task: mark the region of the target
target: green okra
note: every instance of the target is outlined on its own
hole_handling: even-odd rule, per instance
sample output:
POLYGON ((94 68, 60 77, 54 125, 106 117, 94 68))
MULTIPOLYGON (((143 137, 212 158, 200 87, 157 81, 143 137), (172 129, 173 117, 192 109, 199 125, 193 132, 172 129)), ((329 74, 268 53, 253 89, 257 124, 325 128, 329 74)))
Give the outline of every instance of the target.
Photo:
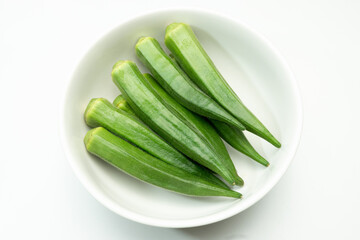
MULTIPOLYGON (((224 139, 226 142, 239 151, 265 166, 269 166, 269 162, 260 155, 252 146, 245 136, 243 132, 238 129, 223 122, 212 119, 209 119, 209 120, 215 128, 218 135, 220 135, 222 139, 224 139)), ((176 60, 172 54, 170 54, 170 57, 174 62, 178 67, 176 60)))
MULTIPOLYGON (((158 93, 165 99, 181 114, 193 124, 198 128, 205 137, 207 139, 215 146, 218 152, 223 154, 222 158, 229 159, 230 157, 226 148, 218 133, 214 128, 207 120, 211 120, 212 119, 207 119, 199 116, 189 111, 179 104, 158 85, 150 74, 143 74, 152 84, 155 89, 158 89, 158 93)), ((174 64, 180 68, 172 54, 169 55, 172 60, 174 64)))
POLYGON ((189 173, 183 170, 168 164, 159 159, 158 159, 114 135, 104 128, 98 127, 91 130, 86 134, 84 141, 86 148, 91 154, 95 155, 126 173, 145 182, 176 192, 188 195, 197 196, 223 196, 227 197, 240 198, 241 194, 230 189, 226 189, 204 179, 189 173))
POLYGON ((103 98, 97 98, 91 100, 88 105, 85 112, 85 122, 91 127, 96 127, 101 126, 152 155, 157 158, 169 164, 179 168, 185 171, 208 180, 223 187, 227 187, 226 184, 216 177, 207 169, 191 161, 167 143, 162 139, 143 123, 134 115, 124 111, 115 107, 107 100, 103 98))
POLYGON ((186 121, 164 101, 161 98, 146 80, 134 63, 130 61, 119 61, 114 65, 112 73, 112 79, 122 93, 124 97, 138 117, 158 134, 178 150, 190 158, 220 175, 225 180, 231 184, 243 185, 242 179, 237 175, 236 170, 228 168, 223 159, 221 159, 212 146, 186 121))
POLYGON ((135 47, 137 55, 142 62, 150 71, 159 84, 176 100, 185 107, 194 112, 200 115, 227 123, 240 129, 245 131, 245 127, 234 117, 215 101, 195 85, 181 69, 179 66, 177 66, 163 50, 157 40, 151 37, 144 37, 139 39, 135 47))
POLYGON ((255 150, 247 139, 243 132, 237 129, 222 122, 214 120, 210 120, 211 122, 214 126, 219 135, 229 144, 234 148, 240 152, 244 154, 261 164, 265 166, 269 166, 269 162, 264 158, 255 150))
MULTIPOLYGON (((199 129, 199 134, 203 135, 204 139, 208 141, 214 148, 217 153, 221 155, 220 157, 229 161, 230 157, 228 153, 224 144, 219 135, 211 124, 204 118, 200 116, 195 114, 182 106, 178 103, 160 87, 151 75, 147 73, 143 74, 145 78, 164 101, 170 106, 190 124, 194 126, 193 129, 199 129)), ((114 105, 123 110, 135 114, 121 94, 114 101, 114 105)))
POLYGON ((114 99, 113 104, 115 107, 122 110, 132 114, 135 115, 136 115, 126 101, 121 94, 119 95, 114 99))
MULTIPOLYGON (((186 109, 181 110, 178 111, 183 113, 188 120, 191 119, 198 128, 203 130, 204 135, 214 141, 212 143, 216 145, 216 142, 221 145, 219 149, 225 150, 226 153, 225 158, 228 153, 224 145, 219 137, 219 135, 230 145, 237 150, 265 166, 270 166, 269 162, 258 153, 253 147, 247 139, 243 132, 229 125, 219 121, 214 120, 210 120, 214 128, 207 125, 210 125, 205 119, 190 112, 186 109), (214 127, 217 131, 215 133, 214 127), (210 136, 206 136, 210 134, 210 136)), ((177 104, 179 109, 183 108, 162 89, 157 85, 150 74, 144 74, 144 76, 152 85, 155 90, 158 89, 157 91, 160 96, 167 100, 170 105, 171 102, 175 109, 177 104), (157 89, 156 85, 159 87, 157 89)), ((125 99, 120 95, 114 100, 114 105, 126 111, 132 111, 130 107, 127 103, 125 99)))
POLYGON ((182 23, 172 23, 166 29, 165 40, 165 44, 175 57, 182 68, 195 83, 201 89, 223 107, 227 110, 243 124, 247 130, 261 137, 277 147, 281 147, 280 143, 255 116, 250 112, 231 88, 217 69, 212 61, 200 44, 194 33, 189 25, 182 23))
POLYGON ((156 92, 168 105, 170 107, 180 115, 184 120, 188 122, 189 126, 193 126, 193 129, 197 130, 199 134, 203 136, 206 141, 208 141, 211 146, 213 146, 214 150, 218 153, 219 157, 223 159, 224 165, 226 164, 229 169, 236 171, 235 167, 222 140, 216 131, 208 121, 204 118, 192 112, 185 108, 181 105, 164 90, 155 80, 150 74, 143 74, 145 78, 156 92))

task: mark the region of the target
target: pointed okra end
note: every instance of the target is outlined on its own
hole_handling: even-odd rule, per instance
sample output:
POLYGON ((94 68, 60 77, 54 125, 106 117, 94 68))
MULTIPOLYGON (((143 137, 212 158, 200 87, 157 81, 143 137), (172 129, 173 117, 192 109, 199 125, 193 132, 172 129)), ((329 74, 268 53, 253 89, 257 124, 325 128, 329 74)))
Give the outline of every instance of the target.
POLYGON ((263 137, 261 138, 263 138, 277 148, 280 148, 281 147, 281 143, 268 131, 266 131, 263 137))
POLYGON ((235 180, 235 184, 233 185, 243 186, 244 185, 244 181, 240 176, 236 175, 235 180))
POLYGON ((243 196, 241 193, 237 192, 236 193, 234 197, 237 198, 241 199, 243 196))
MULTIPOLYGON (((258 130, 258 133, 254 132, 257 135, 264 139, 277 148, 279 148, 281 147, 281 143, 272 135, 268 129, 260 123, 262 125, 261 129, 258 130)), ((250 127, 251 129, 251 126, 250 127)))
POLYGON ((274 136, 271 142, 271 144, 278 148, 281 148, 281 144, 277 139, 276 140, 274 136))
POLYGON ((259 163, 266 167, 269 167, 270 163, 263 157, 258 153, 255 150, 255 148, 253 153, 252 151, 252 153, 248 155, 250 157, 259 163))
POLYGON ((240 199, 242 198, 242 194, 238 192, 231 190, 227 190, 229 191, 226 191, 223 195, 227 197, 237 198, 240 199))
POLYGON ((243 186, 244 185, 244 181, 241 177, 237 175, 238 174, 233 172, 232 174, 225 176, 227 175, 222 175, 223 179, 232 186, 236 186, 235 185, 239 186, 243 186))

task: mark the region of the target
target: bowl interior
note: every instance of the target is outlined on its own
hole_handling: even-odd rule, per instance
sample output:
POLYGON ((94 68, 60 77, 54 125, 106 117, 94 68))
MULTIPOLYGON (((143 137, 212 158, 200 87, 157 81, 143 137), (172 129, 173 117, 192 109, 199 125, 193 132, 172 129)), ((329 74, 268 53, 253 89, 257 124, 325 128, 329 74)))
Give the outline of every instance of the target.
POLYGON ((121 25, 99 40, 89 51, 79 64, 69 84, 63 107, 62 135, 66 153, 77 175, 85 186, 101 203, 121 215, 136 221, 152 225, 167 227, 186 227, 202 225, 220 220, 238 213, 253 204, 269 191, 282 175, 293 157, 299 140, 301 127, 301 107, 296 83, 284 62, 262 37, 250 30, 245 26, 223 17, 209 13, 196 11, 175 10, 154 13, 135 18, 121 25), (101 160, 88 154, 83 143, 83 138, 89 129, 83 119, 83 113, 90 99, 97 97, 104 97, 111 101, 120 93, 112 81, 110 75, 113 64, 119 60, 134 60, 143 72, 147 72, 135 55, 134 46, 140 36, 154 36, 168 52, 163 42, 166 25, 173 22, 185 22, 191 25, 203 46, 225 78, 242 100, 282 143, 282 149, 276 149, 266 142, 251 134, 247 134, 252 144, 271 164, 267 169, 227 145, 229 152, 241 177, 245 180, 245 187, 235 188, 245 195, 242 200, 214 197, 204 197, 200 198, 184 196, 161 189, 139 181, 112 167, 101 160))

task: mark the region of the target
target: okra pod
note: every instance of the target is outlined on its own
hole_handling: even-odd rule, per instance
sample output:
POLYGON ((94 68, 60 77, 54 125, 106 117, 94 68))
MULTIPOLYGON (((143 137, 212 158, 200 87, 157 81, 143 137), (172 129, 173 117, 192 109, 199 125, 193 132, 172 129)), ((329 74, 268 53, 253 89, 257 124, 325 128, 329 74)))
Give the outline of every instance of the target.
POLYGON ((100 158, 126 173, 142 181, 176 192, 188 195, 197 196, 221 196, 237 198, 241 197, 240 193, 220 187, 204 179, 189 173, 183 170, 168 164, 158 159, 114 135, 102 127, 98 127, 89 131, 86 135, 84 141, 87 150, 92 154, 100 158))
POLYGON ((175 111, 194 129, 198 131, 199 135, 202 135, 205 140, 211 145, 219 156, 223 161, 226 166, 233 171, 236 171, 235 167, 231 159, 223 142, 216 131, 208 121, 204 117, 199 116, 185 108, 181 105, 173 98, 168 94, 165 91, 154 79, 150 74, 143 74, 145 78, 150 84, 156 92, 168 105, 171 108, 175 111))
POLYGON ((134 115, 126 112, 113 106, 109 101, 103 98, 99 98, 90 100, 85 112, 85 120, 90 127, 96 127, 101 126, 118 136, 133 144, 157 158, 169 164, 184 170, 185 171, 198 176, 209 180, 223 187, 227 187, 225 183, 211 174, 209 170, 191 161, 167 143, 162 139, 143 123, 134 115))
POLYGON ((186 108, 200 115, 213 119, 227 123, 240 129, 245 131, 245 127, 234 117, 215 101, 195 85, 181 69, 180 67, 171 60, 169 56, 165 53, 156 39, 149 37, 142 37, 137 43, 135 47, 137 55, 142 62, 150 71, 156 80, 165 90, 165 91, 186 108))
POLYGON ((164 101, 160 97, 146 80, 134 63, 130 61, 119 61, 113 66, 112 77, 114 82, 120 90, 124 97, 138 117, 162 137, 178 150, 195 161, 217 173, 231 184, 243 185, 243 181, 233 169, 229 169, 210 144, 191 126, 175 111, 164 101))
POLYGON ((223 107, 227 110, 243 124, 247 130, 261 137, 277 147, 281 147, 281 144, 242 102, 240 99, 231 88, 217 69, 212 61, 203 48, 189 25, 182 23, 172 23, 166 29, 165 40, 165 44, 175 57, 182 68, 196 85, 223 107))
POLYGON ((246 155, 256 161, 265 166, 269 166, 269 162, 258 153, 253 147, 247 139, 243 132, 237 129, 222 122, 214 120, 211 120, 211 122, 215 127, 215 128, 220 136, 229 144, 234 148, 240 152, 246 155))

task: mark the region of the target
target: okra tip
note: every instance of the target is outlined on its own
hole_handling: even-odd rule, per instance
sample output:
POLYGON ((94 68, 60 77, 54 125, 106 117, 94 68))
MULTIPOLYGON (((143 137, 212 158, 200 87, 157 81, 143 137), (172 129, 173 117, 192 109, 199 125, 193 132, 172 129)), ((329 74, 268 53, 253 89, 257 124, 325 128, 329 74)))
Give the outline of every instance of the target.
POLYGON ((250 157, 259 163, 266 167, 269 167, 270 163, 264 158, 259 154, 256 152, 254 153, 250 156, 248 157, 250 157))
POLYGON ((128 104, 125 98, 120 94, 119 96, 114 99, 113 104, 115 107, 128 113, 135 115, 135 114, 132 110, 130 106, 128 104))
POLYGON ((227 196, 230 197, 241 199, 242 198, 242 194, 238 192, 230 190, 230 192, 228 192, 227 196))
POLYGON ((274 139, 272 143, 275 147, 280 148, 281 148, 281 144, 278 140, 274 138, 274 139))
POLYGON ((244 185, 244 181, 240 176, 236 176, 235 179, 235 183, 234 181, 233 185, 243 186, 244 185))
POLYGON ((86 108, 84 115, 85 121, 88 126, 92 127, 96 127, 98 126, 97 122, 93 120, 92 115, 94 109, 100 104, 108 102, 105 98, 94 98, 90 100, 86 108))
POLYGON ((176 22, 174 23, 169 24, 166 28, 166 33, 170 32, 178 27, 184 26, 186 27, 189 25, 184 23, 178 23, 176 22))
POLYGON ((112 71, 112 76, 115 72, 115 71, 119 69, 123 66, 127 64, 131 65, 134 64, 132 61, 128 60, 120 60, 116 62, 113 66, 112 71))
POLYGON ((97 134, 100 130, 100 132, 104 130, 102 127, 96 127, 98 128, 94 128, 88 131, 84 138, 84 143, 86 147, 86 149, 89 149, 91 145, 93 138, 93 136, 97 134))
POLYGON ((135 46, 135 50, 141 43, 148 41, 155 41, 153 40, 157 41, 152 37, 144 36, 146 37, 140 37, 137 42, 135 46))
POLYGON ((117 107, 125 102, 125 100, 121 94, 115 98, 113 102, 113 104, 116 108, 117 107))
POLYGON ((281 143, 270 133, 269 132, 266 136, 266 138, 263 138, 266 140, 270 143, 277 148, 281 148, 281 143))

